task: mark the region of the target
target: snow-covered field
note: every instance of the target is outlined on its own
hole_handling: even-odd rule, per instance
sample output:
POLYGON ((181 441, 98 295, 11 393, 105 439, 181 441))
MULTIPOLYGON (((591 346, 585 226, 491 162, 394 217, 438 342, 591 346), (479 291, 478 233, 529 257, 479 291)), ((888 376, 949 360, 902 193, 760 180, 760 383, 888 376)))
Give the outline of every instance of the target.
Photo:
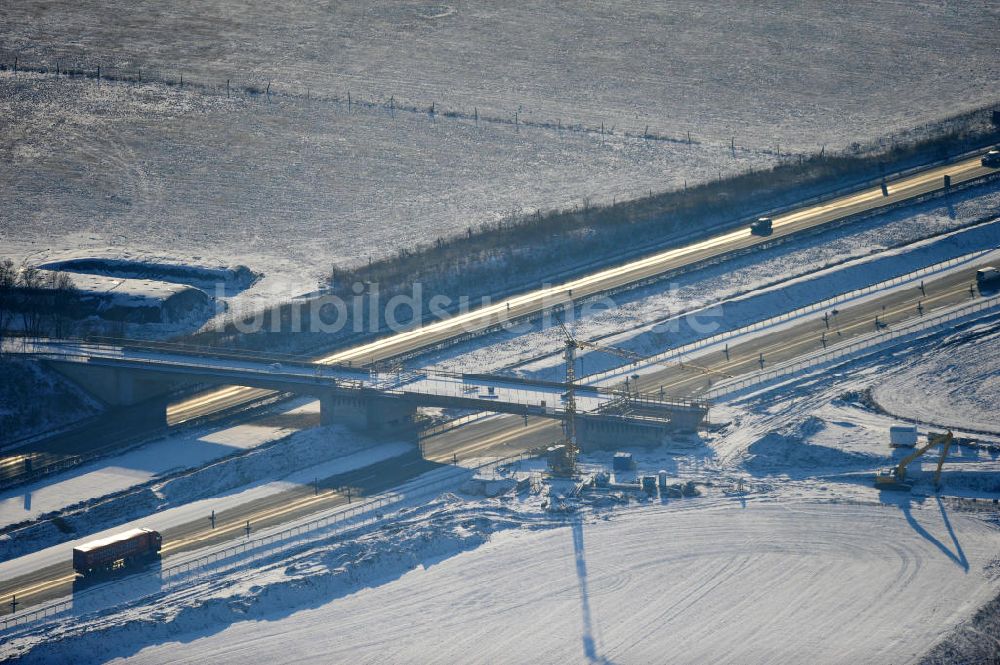
POLYGON ((0 123, 9 128, 0 142, 0 254, 40 262, 70 253, 112 258, 138 253, 181 263, 245 264, 266 274, 244 299, 256 305, 312 290, 332 264, 353 265, 520 211, 547 210, 635 197, 773 164, 777 153, 838 149, 996 100, 997 64, 992 56, 997 10, 993 5, 901 3, 854 7, 849 14, 819 2, 717 3, 587 2, 561 7, 516 3, 428 3, 387 0, 368 5, 285 3, 278 20, 270 3, 121 3, 92 0, 8 6, 0 31, 7 71, 0 72, 0 123), (81 67, 144 79, 141 86, 10 71, 15 53, 22 63, 81 67), (647 131, 684 140, 690 131, 694 144, 642 139, 647 131), (214 87, 163 85, 154 80, 181 77, 214 87), (271 82, 273 95, 246 96, 248 80, 262 90, 271 82), (345 104, 347 93, 377 107, 345 104), (120 16, 112 31, 102 17, 120 16), (232 80, 233 98, 226 98, 225 80, 232 80))
POLYGON ((139 252, 174 262, 242 263, 265 275, 245 296, 254 304, 312 291, 332 265, 353 265, 497 219, 515 210, 552 209, 633 196, 733 173, 774 163, 770 155, 748 151, 732 158, 725 146, 697 146, 499 125, 407 114, 391 117, 383 111, 292 99, 222 99, 155 85, 134 87, 30 75, 13 76, 0 71, 0 86, 12 98, 7 121, 24 137, 2 149, 13 166, 0 174, 0 253, 41 263, 71 255, 113 258, 139 252))
POLYGON ((519 0, 505 3, 380 0, 362 5, 286 3, 278 17, 269 2, 177 2, 166 6, 151 1, 65 0, 44 5, 22 4, 9 8, 0 35, 10 65, 16 52, 22 61, 92 67, 101 62, 107 71, 185 79, 224 88, 227 78, 237 86, 249 81, 280 93, 347 96, 428 107, 493 116, 575 124, 642 133, 647 124, 652 132, 729 143, 774 148, 777 142, 792 149, 843 146, 862 137, 884 134, 994 99, 1000 70, 993 57, 998 11, 991 3, 881 3, 843 8, 818 1, 772 0, 747 4, 685 0, 668 4, 639 0, 611 4, 587 0, 560 7, 519 0), (112 25, 102 18, 109 12, 121 18, 112 25))
MULTIPOLYGON (((792 502, 777 505, 731 502, 701 507, 695 502, 650 506, 556 528, 505 530, 477 549, 414 569, 388 584, 368 584, 369 578, 392 574, 393 548, 358 572, 344 590, 328 579, 320 589, 289 585, 247 601, 249 618, 219 632, 214 628, 164 636, 161 643, 134 652, 134 660, 147 663, 244 663, 248 661, 388 663, 600 662, 637 663, 908 662, 935 643, 948 628, 988 599, 997 584, 987 582, 985 570, 1000 547, 1000 531, 975 519, 949 515, 935 504, 922 508, 820 505, 792 502), (343 597, 314 606, 326 591, 343 597)), ((134 651, 127 643, 118 644, 96 637, 74 643, 74 655, 92 647, 95 661, 134 651)), ((144 627, 137 626, 114 640, 142 639, 144 627)), ((326 571, 333 562, 318 555, 308 562, 326 571)))

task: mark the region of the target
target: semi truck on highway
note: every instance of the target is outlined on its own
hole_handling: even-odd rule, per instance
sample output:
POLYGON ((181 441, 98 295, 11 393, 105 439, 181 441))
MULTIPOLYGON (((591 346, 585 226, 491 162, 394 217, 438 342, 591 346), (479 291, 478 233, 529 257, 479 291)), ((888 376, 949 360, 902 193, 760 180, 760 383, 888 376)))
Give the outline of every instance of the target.
POLYGON ((981 162, 982 165, 988 167, 1000 167, 1000 149, 991 149, 982 157, 981 162))
POLYGON ((73 568, 79 574, 87 576, 119 570, 139 565, 157 557, 162 545, 162 537, 158 532, 147 528, 137 528, 73 548, 73 568))

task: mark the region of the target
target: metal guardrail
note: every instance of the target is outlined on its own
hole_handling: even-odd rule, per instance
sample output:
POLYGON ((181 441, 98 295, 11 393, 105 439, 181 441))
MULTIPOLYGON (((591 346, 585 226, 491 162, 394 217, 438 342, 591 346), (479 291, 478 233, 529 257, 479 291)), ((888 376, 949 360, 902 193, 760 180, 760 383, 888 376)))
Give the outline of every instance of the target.
POLYGON ((860 351, 876 347, 896 339, 942 326, 955 320, 1000 306, 1000 295, 971 304, 967 304, 935 315, 898 324, 895 328, 870 334, 861 339, 846 342, 810 356, 802 360, 783 363, 769 370, 759 371, 736 380, 721 383, 705 393, 709 397, 716 398, 755 385, 827 363, 853 354, 860 351))
MULTIPOLYGON (((121 579, 101 584, 76 594, 71 599, 55 601, 38 608, 26 610, 0 619, 0 633, 72 610, 75 604, 88 597, 120 591, 121 600, 135 601, 147 596, 135 596, 134 590, 142 580, 158 582, 156 593, 169 589, 161 583, 169 579, 178 583, 185 574, 212 568, 222 569, 254 562, 292 548, 303 536, 332 527, 336 529, 332 535, 343 534, 386 520, 388 509, 403 506, 411 501, 445 489, 468 477, 468 472, 478 473, 491 469, 514 464, 538 456, 531 451, 492 460, 473 467, 452 467, 459 473, 449 473, 448 477, 421 484, 409 491, 388 493, 371 499, 359 505, 346 508, 336 508, 334 513, 265 536, 214 549, 193 559, 178 563, 155 572, 134 574, 121 579), (249 558, 239 556, 250 554, 249 558)), ((86 611, 93 611, 99 608, 95 607, 86 611)))
POLYGON ((446 421, 439 424, 422 430, 418 432, 418 438, 424 439, 446 432, 472 422, 476 422, 483 419, 495 416, 497 412, 485 411, 479 411, 446 421))
POLYGON ((800 307, 775 317, 767 318, 739 328, 723 332, 695 341, 683 346, 646 357, 637 363, 632 363, 601 371, 582 377, 584 381, 593 382, 626 372, 628 368, 661 361, 670 362, 680 362, 683 356, 712 345, 816 312, 826 310, 835 306, 875 292, 894 287, 963 263, 968 263, 997 250, 988 249, 950 259, 901 275, 800 307))

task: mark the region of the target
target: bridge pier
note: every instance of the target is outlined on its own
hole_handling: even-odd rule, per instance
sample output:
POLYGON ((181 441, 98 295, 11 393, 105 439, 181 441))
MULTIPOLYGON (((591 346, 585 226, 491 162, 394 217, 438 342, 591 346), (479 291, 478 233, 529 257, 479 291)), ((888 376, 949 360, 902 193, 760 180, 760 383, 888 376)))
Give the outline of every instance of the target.
POLYGON ((694 405, 688 406, 679 406, 675 405, 670 408, 669 415, 670 428, 674 431, 679 432, 694 432, 704 422, 708 412, 706 407, 694 405))
POLYGON ((577 416, 576 428, 578 445, 584 451, 619 448, 625 446, 643 446, 654 447, 660 445, 673 434, 684 432, 694 432, 703 421, 707 413, 706 407, 695 405, 669 405, 669 407, 650 409, 643 409, 646 413, 610 414, 581 414, 577 416))
POLYGON ((48 363, 51 367, 82 387, 89 393, 109 406, 128 406, 146 402, 154 398, 161 398, 187 383, 186 382, 132 370, 98 366, 82 363, 78 364, 66 363, 48 363))
POLYGON ((662 444, 664 440, 672 431, 668 423, 640 423, 616 416, 599 416, 593 417, 577 416, 576 428, 578 445, 582 451, 587 452, 595 450, 616 449, 627 446, 641 446, 654 447, 662 444))
POLYGON ((322 425, 342 424, 352 429, 380 434, 393 434, 415 432, 414 417, 417 409, 412 404, 400 399, 371 395, 346 395, 342 393, 331 392, 320 396, 320 417, 322 425))
POLYGON ((125 420, 129 422, 133 422, 142 427, 164 427, 168 426, 167 413, 167 407, 170 400, 165 398, 155 398, 135 404, 113 407, 111 417, 119 421, 125 420))

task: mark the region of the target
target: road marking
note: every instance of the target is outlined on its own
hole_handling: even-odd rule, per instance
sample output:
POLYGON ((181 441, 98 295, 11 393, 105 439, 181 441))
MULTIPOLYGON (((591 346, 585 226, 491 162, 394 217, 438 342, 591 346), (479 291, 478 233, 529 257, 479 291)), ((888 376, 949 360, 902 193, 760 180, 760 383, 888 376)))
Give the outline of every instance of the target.
POLYGON ((0 605, 9 605, 10 599, 14 596, 18 596, 29 597, 58 586, 72 581, 76 579, 76 574, 73 574, 37 583, 31 586, 22 588, 11 594, 0 601, 0 605))

